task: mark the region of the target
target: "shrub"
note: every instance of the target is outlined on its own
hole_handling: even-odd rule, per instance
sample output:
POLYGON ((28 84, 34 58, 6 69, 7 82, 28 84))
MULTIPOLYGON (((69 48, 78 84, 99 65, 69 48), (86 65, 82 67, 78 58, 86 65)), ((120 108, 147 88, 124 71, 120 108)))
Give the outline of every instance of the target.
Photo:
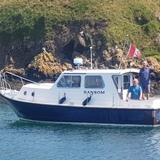
POLYGON ((154 19, 155 19, 155 16, 153 11, 148 9, 147 7, 142 4, 138 3, 134 4, 132 7, 131 5, 131 9, 133 13, 134 18, 137 23, 141 25, 145 24, 154 19))
POLYGON ((151 49, 146 49, 148 50, 144 50, 144 56, 147 57, 151 57, 149 56, 156 58, 160 63, 160 54, 157 50, 151 49))
POLYGON ((159 61, 160 63, 160 55, 154 55, 153 57, 157 59, 157 61, 159 61))
POLYGON ((158 21, 152 20, 154 21, 151 21, 146 24, 142 26, 142 28, 146 34, 147 34, 151 37, 155 36, 159 31, 160 33, 160 25, 158 21))

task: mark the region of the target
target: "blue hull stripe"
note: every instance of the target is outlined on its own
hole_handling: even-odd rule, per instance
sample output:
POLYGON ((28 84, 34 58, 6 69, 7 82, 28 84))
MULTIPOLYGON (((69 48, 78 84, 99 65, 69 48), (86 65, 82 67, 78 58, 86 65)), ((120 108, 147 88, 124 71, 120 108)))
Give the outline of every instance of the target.
POLYGON ((12 99, 8 99, 5 97, 3 97, 12 107, 15 112, 19 118, 24 119, 40 121, 57 122, 66 122, 87 123, 99 123, 114 124, 118 124, 145 125, 158 125, 158 123, 155 123, 155 120, 153 116, 154 109, 138 109, 110 108, 96 108, 82 107, 66 106, 50 105, 46 105, 31 103, 27 103, 19 101, 16 101, 12 99))

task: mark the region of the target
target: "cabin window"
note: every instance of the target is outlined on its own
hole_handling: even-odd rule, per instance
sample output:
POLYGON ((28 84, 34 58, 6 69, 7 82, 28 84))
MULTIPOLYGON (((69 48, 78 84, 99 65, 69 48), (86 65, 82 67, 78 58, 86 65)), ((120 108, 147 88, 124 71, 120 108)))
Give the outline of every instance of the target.
POLYGON ((104 82, 101 76, 86 76, 85 79, 85 88, 104 88, 104 82))
POLYGON ((64 77, 63 75, 57 84, 57 87, 70 88, 77 88, 81 86, 81 77, 79 76, 65 75, 64 77))
POLYGON ((81 77, 79 76, 72 76, 72 88, 80 87, 81 85, 81 77))
POLYGON ((128 89, 130 86, 130 75, 124 75, 123 78, 123 89, 128 89))

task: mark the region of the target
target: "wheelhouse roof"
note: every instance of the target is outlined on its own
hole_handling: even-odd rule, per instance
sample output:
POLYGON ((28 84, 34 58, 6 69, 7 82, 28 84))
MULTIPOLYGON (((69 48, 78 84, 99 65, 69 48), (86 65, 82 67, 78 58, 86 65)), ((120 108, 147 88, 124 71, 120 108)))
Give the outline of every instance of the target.
POLYGON ((82 69, 70 70, 62 72, 65 74, 118 74, 133 73, 139 73, 139 69, 133 68, 129 68, 131 69, 82 69))

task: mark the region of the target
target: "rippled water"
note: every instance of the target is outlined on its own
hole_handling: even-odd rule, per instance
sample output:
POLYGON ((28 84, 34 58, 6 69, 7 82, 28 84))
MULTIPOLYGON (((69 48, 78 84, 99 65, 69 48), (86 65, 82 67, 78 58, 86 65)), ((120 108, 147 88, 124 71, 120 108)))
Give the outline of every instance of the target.
POLYGON ((19 121, 17 117, 7 104, 0 100, 0 160, 109 160, 115 159, 117 160, 121 159, 132 160, 148 160, 152 159, 159 160, 160 158, 160 128, 117 127, 106 126, 92 125, 78 125, 48 124, 32 123, 19 121))

